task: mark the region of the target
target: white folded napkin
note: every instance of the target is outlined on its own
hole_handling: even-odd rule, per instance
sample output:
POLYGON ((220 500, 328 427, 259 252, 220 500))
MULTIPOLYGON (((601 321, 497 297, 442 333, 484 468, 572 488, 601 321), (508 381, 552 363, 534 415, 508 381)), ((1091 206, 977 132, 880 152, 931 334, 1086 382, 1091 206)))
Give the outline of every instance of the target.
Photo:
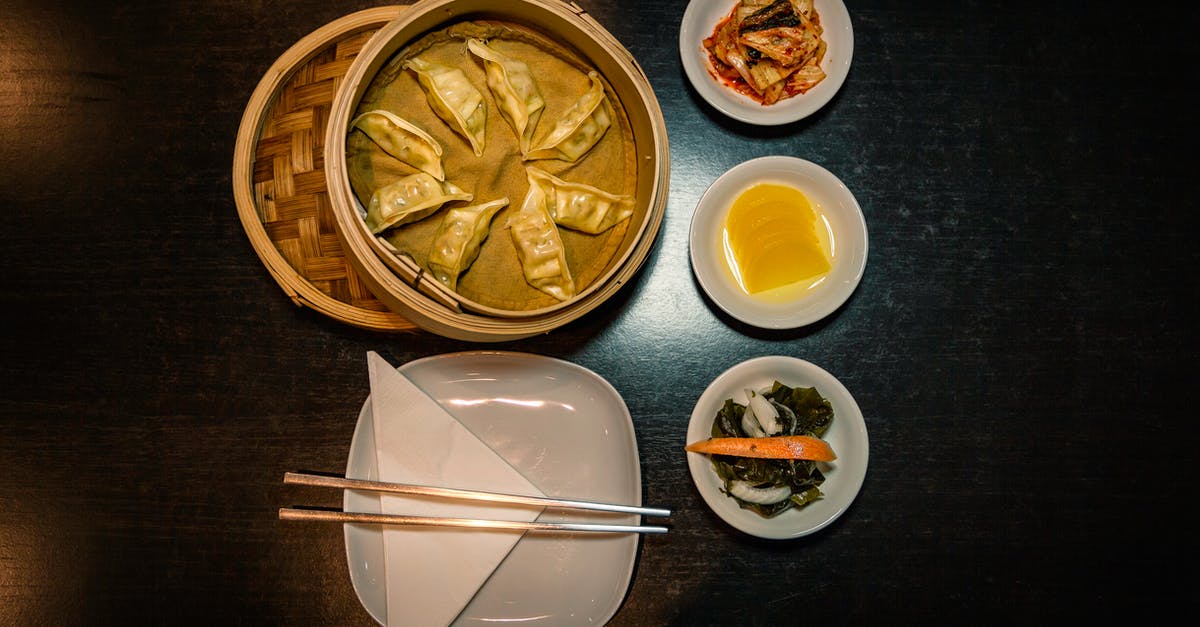
MULTIPOLYGON (((380 480, 476 490, 543 496, 542 492, 377 353, 368 352, 373 423, 380 480)), ((522 531, 384 526, 388 625, 450 625, 520 538, 522 531)), ((382 495, 381 500, 383 513, 533 521, 541 512, 540 508, 399 495, 382 495)))

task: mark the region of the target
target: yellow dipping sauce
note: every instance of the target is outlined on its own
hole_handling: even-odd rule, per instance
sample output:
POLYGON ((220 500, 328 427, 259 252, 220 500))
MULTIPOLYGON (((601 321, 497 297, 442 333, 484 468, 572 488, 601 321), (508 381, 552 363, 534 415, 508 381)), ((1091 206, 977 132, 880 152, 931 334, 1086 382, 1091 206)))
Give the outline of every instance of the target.
POLYGON ((799 189, 776 183, 759 183, 742 192, 732 204, 724 224, 723 243, 725 257, 739 285, 747 294, 757 294, 822 276, 830 270, 830 234, 824 220, 818 226, 818 215, 807 198, 799 189))

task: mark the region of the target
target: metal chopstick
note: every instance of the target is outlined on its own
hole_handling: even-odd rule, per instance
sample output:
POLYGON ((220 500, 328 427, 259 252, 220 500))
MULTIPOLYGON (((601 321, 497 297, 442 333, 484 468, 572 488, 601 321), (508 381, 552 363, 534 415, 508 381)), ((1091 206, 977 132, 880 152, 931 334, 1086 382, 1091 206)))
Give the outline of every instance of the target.
POLYGON ((636 514, 658 517, 670 517, 670 509, 603 503, 599 502, 519 495, 409 484, 384 482, 290 472, 284 474, 284 483, 314 486, 427 496, 527 505, 636 514))
POLYGON ((667 527, 630 525, 563 522, 538 522, 414 516, 289 508, 281 508, 278 513, 281 520, 398 525, 453 527, 480 529, 522 530, 546 532, 581 532, 636 533, 654 534, 667 533, 667 527))

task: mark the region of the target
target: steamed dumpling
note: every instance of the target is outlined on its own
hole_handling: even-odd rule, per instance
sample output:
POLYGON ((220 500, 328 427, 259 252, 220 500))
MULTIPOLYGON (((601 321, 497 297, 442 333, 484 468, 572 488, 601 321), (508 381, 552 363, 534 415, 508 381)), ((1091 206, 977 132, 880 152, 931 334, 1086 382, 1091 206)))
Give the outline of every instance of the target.
POLYGON ((567 264, 564 246, 557 228, 547 208, 546 197, 542 188, 532 182, 520 209, 509 217, 508 225, 523 271, 526 282, 533 287, 561 301, 568 300, 576 294, 576 287, 567 264))
POLYGON ((524 62, 507 56, 494 50, 480 39, 470 39, 467 43, 469 50, 484 61, 488 87, 492 93, 502 116, 517 135, 522 153, 528 153, 535 128, 545 108, 545 102, 529 66, 524 62))
POLYGON ((439 181, 429 174, 422 171, 375 190, 367 208, 366 223, 372 233, 378 234, 390 228, 417 221, 435 212, 443 205, 452 201, 469 201, 473 198, 472 194, 461 189, 449 182, 439 181))
POLYGON ((452 291, 456 291, 458 277, 468 269, 478 256, 482 244, 489 235, 492 218, 504 207, 509 204, 509 198, 502 198, 491 202, 464 207, 454 207, 446 210, 438 231, 433 240, 428 259, 429 269, 436 279, 452 291))
POLYGON ((487 114, 486 103, 483 96, 460 69, 428 62, 418 56, 404 62, 404 67, 415 72, 429 104, 436 114, 454 130, 468 140, 476 156, 482 156, 485 145, 485 135, 487 114))
POLYGON ((430 174, 440 181, 445 179, 442 161, 442 147, 433 137, 412 123, 386 110, 373 110, 361 114, 352 121, 351 127, 361 130, 387 153, 407 164, 430 174))
POLYGON ((527 166, 527 175, 531 184, 541 187, 545 194, 547 207, 557 225, 590 234, 598 234, 629 218, 634 211, 634 197, 627 195, 615 195, 585 184, 565 181, 537 168, 527 166))
POLYGON ((538 147, 526 154, 524 158, 528 160, 539 159, 558 159, 570 162, 574 162, 589 151, 603 136, 612 123, 614 112, 598 73, 593 71, 588 74, 591 84, 590 89, 571 106, 557 122, 554 128, 543 140, 538 147))

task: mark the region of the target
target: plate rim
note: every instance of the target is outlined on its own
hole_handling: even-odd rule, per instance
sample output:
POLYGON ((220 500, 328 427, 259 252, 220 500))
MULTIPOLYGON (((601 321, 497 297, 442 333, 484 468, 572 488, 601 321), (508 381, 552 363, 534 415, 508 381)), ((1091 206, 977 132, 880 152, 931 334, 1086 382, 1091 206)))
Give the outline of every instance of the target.
MULTIPOLYGON (((556 368, 564 372, 569 371, 598 385, 622 408, 621 415, 625 420, 614 420, 614 426, 625 427, 623 435, 627 438, 633 462, 630 470, 630 479, 634 488, 628 499, 632 505, 641 505, 643 491, 640 452, 637 447, 636 432, 628 406, 619 392, 607 379, 583 365, 555 357, 518 351, 480 349, 439 354, 414 359, 395 367, 403 374, 449 361, 469 361, 484 358, 522 361, 556 368)), ((363 608, 378 623, 387 625, 386 606, 386 581, 382 584, 385 593, 383 609, 372 607, 353 566, 354 558, 351 536, 377 533, 382 544, 382 529, 377 525, 346 523, 343 527, 343 540, 351 584, 363 608)), ((369 392, 357 417, 346 464, 346 476, 350 477, 352 471, 365 464, 369 472, 361 478, 377 478, 377 464, 372 451, 361 451, 355 456, 356 446, 363 447, 362 438, 369 436, 373 442, 373 432, 364 426, 370 423, 370 397, 369 392), (368 455, 371 459, 366 463, 361 458, 368 455)), ((630 588, 640 546, 638 538, 629 535, 625 542, 628 547, 628 553, 620 564, 613 569, 617 578, 612 585, 615 593, 613 605, 603 610, 601 624, 610 620, 622 606, 630 588)), ((364 498, 379 500, 377 495, 347 489, 343 498, 343 508, 364 498)), ((442 406, 453 415, 453 408, 442 406)), ((640 516, 630 515, 634 520, 640 520, 640 516)))
MULTIPOLYGON (((791 510, 771 519, 766 519, 751 511, 739 508, 719 489, 717 476, 707 456, 692 452, 685 453, 689 470, 694 486, 710 509, 726 523, 744 533, 765 539, 778 540, 794 539, 814 534, 830 525, 844 514, 856 499, 864 483, 869 463, 869 437, 861 410, 853 396, 837 377, 812 362, 795 357, 782 355, 767 355, 744 360, 728 368, 714 378, 697 400, 689 420, 685 443, 710 436, 713 416, 700 410, 725 398, 725 388, 738 381, 749 378, 764 379, 762 375, 751 377, 755 369, 807 374, 808 378, 799 382, 789 381, 789 385, 819 385, 813 380, 822 379, 819 390, 823 397, 840 396, 841 406, 835 407, 835 420, 848 425, 850 437, 860 436, 862 452, 826 475, 826 483, 839 471, 849 482, 835 499, 827 491, 824 498, 835 505, 833 511, 805 527, 787 526, 779 522, 806 514, 805 510, 791 510)), ((804 379, 805 374, 795 376, 804 379)))

